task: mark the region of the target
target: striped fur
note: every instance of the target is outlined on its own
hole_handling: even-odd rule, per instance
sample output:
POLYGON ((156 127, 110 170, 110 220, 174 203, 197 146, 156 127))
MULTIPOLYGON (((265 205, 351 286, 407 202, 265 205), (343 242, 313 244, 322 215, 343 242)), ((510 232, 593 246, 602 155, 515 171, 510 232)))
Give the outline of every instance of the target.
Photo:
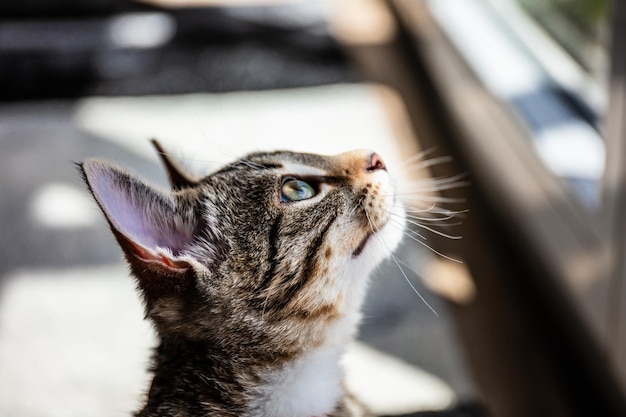
POLYGON ((382 160, 369 151, 356 151, 333 156, 279 152, 251 154, 202 179, 186 174, 160 150, 172 184, 172 191, 160 191, 122 170, 102 161, 90 160, 81 165, 84 178, 124 252, 145 301, 147 315, 154 324, 161 341, 152 359, 154 378, 144 407, 135 417, 194 416, 297 417, 367 415, 345 391, 338 362, 347 344, 354 338, 370 271, 400 242, 402 231, 388 223, 390 212, 403 216, 382 160), (284 202, 281 198, 281 184, 290 176, 309 182, 318 193, 310 199, 284 202))

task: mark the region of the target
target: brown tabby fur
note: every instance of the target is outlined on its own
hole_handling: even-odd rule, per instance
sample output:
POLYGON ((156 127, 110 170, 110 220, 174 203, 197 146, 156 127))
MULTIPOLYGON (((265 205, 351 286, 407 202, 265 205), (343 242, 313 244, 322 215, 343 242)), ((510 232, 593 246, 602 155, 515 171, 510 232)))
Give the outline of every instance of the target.
MULTIPOLYGON (((347 345, 354 337, 368 272, 385 256, 375 241, 395 203, 385 167, 371 152, 359 151, 333 156, 286 152, 254 153, 199 180, 179 169, 155 141, 170 178, 172 191, 156 190, 122 170, 100 161, 90 159, 81 165, 83 176, 125 255, 145 302, 146 316, 154 323, 160 342, 154 353, 152 370, 154 376, 144 408, 136 413, 136 417, 264 416, 277 417, 283 400, 272 396, 281 389, 291 392, 291 383, 280 382, 311 355, 347 345), (280 200, 283 179, 291 176, 307 181, 319 193, 309 200, 289 202, 280 200)), ((343 390, 340 378, 328 382, 329 388, 336 385, 337 397, 326 411, 321 407, 318 416, 349 417, 367 415, 357 401, 343 390)), ((285 415, 313 417, 285 410, 285 415)), ((300 410, 297 402, 284 409, 300 410)), ((316 374, 304 373, 312 382, 316 374)), ((310 398, 317 402, 314 391, 310 398)))

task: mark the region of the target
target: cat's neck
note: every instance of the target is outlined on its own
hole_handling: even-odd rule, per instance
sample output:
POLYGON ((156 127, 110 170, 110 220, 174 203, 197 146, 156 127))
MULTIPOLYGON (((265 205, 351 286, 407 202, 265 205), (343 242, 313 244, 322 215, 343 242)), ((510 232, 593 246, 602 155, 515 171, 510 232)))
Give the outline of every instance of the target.
POLYGON ((344 316, 327 329, 325 338, 323 343, 308 350, 294 361, 268 375, 267 383, 262 386, 259 397, 253 402, 252 410, 246 417, 254 417, 271 416, 275 417, 314 416, 318 417, 327 416, 331 414, 345 394, 343 386, 343 372, 340 364, 340 360, 348 345, 352 340, 360 316, 357 312, 344 316))
POLYGON ((245 417, 273 416, 277 417, 300 416, 327 416, 332 412, 343 395, 342 378, 342 372, 339 366, 339 360, 344 351, 344 347, 323 345, 308 352, 284 368, 268 373, 266 383, 260 387, 259 396, 251 403, 251 407, 245 417))
POLYGON ((331 415, 344 395, 342 383, 343 376, 339 361, 347 346, 352 340, 359 317, 357 312, 342 317, 325 329, 322 342, 315 346, 303 346, 300 350, 292 352, 288 359, 275 359, 278 355, 267 350, 255 352, 249 355, 233 354, 236 350, 228 352, 213 349, 209 344, 180 340, 162 342, 156 351, 154 371, 155 375, 146 406, 136 417, 162 416, 162 410, 203 410, 193 415, 208 415, 258 417, 322 417, 331 415), (211 403, 211 409, 202 408, 211 403))

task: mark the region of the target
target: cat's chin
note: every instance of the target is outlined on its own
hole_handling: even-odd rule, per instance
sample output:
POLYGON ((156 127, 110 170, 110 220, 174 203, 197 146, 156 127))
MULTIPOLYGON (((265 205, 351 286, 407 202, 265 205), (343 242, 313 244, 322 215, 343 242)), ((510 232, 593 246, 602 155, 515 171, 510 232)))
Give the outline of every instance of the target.
POLYGON ((369 232, 361 241, 354 251, 352 253, 352 258, 358 258, 362 253, 366 245, 374 235, 376 233, 372 232, 369 232))
POLYGON ((401 204, 396 202, 393 207, 388 219, 380 229, 367 235, 353 253, 353 259, 367 263, 372 270, 382 261, 391 256, 392 252, 398 247, 403 238, 406 219, 405 211, 401 204))

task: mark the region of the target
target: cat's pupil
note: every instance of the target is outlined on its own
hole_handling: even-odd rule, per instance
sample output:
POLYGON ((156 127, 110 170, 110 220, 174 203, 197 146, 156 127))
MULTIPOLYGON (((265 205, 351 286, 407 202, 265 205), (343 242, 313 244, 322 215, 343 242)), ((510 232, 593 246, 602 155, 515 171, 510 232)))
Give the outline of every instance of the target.
POLYGON ((286 202, 305 200, 313 197, 316 193, 315 189, 311 185, 304 181, 296 179, 289 179, 283 182, 282 189, 282 200, 286 202))

